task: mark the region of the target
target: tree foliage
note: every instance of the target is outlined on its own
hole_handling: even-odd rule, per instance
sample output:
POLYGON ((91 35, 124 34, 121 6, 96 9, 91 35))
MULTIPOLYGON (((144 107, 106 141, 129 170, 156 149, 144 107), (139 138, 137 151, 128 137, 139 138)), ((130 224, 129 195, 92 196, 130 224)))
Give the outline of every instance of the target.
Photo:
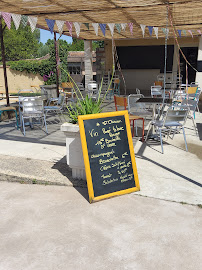
MULTIPOLYGON (((40 31, 39 29, 36 29, 32 34, 30 26, 23 27, 21 24, 17 31, 14 26, 13 21, 11 27, 10 31, 6 26, 3 33, 3 34, 5 50, 5 56, 7 61, 12 61, 24 59, 31 59, 36 57, 37 56, 37 52, 39 47, 40 31)), ((1 51, 0 53, 0 61, 1 59, 1 51)), ((3 21, 3 28, 5 24, 3 21)))

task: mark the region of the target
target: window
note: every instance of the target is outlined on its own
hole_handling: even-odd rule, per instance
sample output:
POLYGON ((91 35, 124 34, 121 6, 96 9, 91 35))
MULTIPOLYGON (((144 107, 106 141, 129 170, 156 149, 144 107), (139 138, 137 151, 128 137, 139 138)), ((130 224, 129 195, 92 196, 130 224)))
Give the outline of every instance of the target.
POLYGON ((70 74, 81 74, 81 64, 79 63, 68 63, 68 70, 70 74))

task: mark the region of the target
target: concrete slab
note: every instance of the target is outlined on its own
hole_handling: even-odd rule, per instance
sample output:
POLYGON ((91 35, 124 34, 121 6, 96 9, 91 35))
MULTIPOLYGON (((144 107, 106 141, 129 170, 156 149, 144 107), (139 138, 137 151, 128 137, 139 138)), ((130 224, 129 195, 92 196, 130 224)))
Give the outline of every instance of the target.
MULTIPOLYGON (((137 137, 133 140, 140 183, 141 191, 133 195, 139 194, 143 196, 147 196, 171 201, 182 202, 190 204, 202 204, 202 138, 201 140, 202 129, 199 128, 199 137, 196 135, 192 125, 192 122, 188 120, 185 129, 189 151, 185 152, 184 142, 182 134, 178 134, 172 139, 164 140, 164 154, 161 153, 160 143, 155 141, 150 140, 146 143, 142 143, 137 137)), ((63 134, 60 130, 60 121, 56 117, 48 118, 48 128, 50 132, 48 136, 40 129, 35 128, 34 131, 28 128, 25 138, 21 132, 15 129, 13 120, 1 122, 0 137, 0 179, 14 181, 29 182, 62 185, 86 186, 86 182, 72 179, 71 174, 66 165, 65 155, 66 153, 65 142, 65 138, 63 134)), ((196 113, 196 122, 198 127, 200 127, 202 122, 202 114, 196 113)), ((138 131, 141 137, 141 123, 139 122, 138 131)), ((112 110, 113 102, 105 109, 112 110)))
POLYGON ((38 185, 24 185, 13 183, 6 183, 0 182, 0 203, 1 207, 0 216, 0 270, 14 270, 25 269, 34 270, 38 269, 43 270, 55 269, 66 270, 106 269, 115 270, 129 269, 133 270, 158 269, 168 270, 173 269, 193 270, 201 269, 202 253, 202 236, 201 232, 202 216, 202 210, 196 206, 185 205, 148 198, 141 197, 130 194, 103 201, 90 205, 86 199, 87 194, 85 189, 75 189, 71 187, 42 186, 38 185))

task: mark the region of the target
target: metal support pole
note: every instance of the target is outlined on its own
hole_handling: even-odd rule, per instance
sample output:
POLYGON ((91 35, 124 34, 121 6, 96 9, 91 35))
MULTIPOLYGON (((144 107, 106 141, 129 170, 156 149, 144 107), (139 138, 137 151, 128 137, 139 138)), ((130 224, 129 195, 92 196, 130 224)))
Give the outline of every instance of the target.
POLYGON ((57 45, 56 34, 54 31, 54 39, 55 51, 56 65, 56 79, 57 91, 57 95, 59 98, 59 73, 58 62, 59 64, 58 50, 57 45))
POLYGON ((5 54, 5 50, 3 38, 2 20, 0 17, 0 32, 1 48, 2 59, 3 65, 4 74, 5 88, 6 92, 7 106, 10 106, 9 100, 8 85, 7 77, 6 66, 5 54))

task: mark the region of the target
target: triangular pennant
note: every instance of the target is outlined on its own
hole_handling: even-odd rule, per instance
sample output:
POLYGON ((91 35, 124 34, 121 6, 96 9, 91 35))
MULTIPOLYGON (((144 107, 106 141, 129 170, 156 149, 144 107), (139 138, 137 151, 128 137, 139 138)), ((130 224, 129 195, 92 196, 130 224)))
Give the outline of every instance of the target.
POLYGON ((28 19, 31 29, 32 32, 34 32, 34 30, 35 30, 38 18, 36 17, 29 16, 28 19))
POLYGON ((187 35, 186 30, 182 30, 182 33, 186 36, 187 35))
POLYGON ((182 30, 177 30, 178 32, 179 37, 181 37, 181 34, 182 30))
POLYGON ((28 17, 26 15, 22 15, 21 18, 21 22, 24 28, 25 27, 26 27, 28 21, 28 17))
POLYGON ((108 26, 110 30, 111 34, 111 36, 113 36, 115 23, 108 23, 108 26))
POLYGON ((80 29, 81 23, 75 22, 73 23, 76 31, 77 37, 78 38, 80 33, 80 29))
POLYGON ((115 26, 116 24, 116 28, 119 34, 121 33, 121 24, 117 24, 116 22, 115 26))
POLYGON ((188 30, 188 31, 192 37, 193 39, 193 34, 191 30, 188 30))
POLYGON ((133 35, 133 23, 128 23, 131 35, 133 35))
POLYGON ((54 21, 56 22, 57 27, 60 34, 61 36, 63 32, 63 28, 65 21, 58 20, 54 21))
POLYGON ((11 27, 11 14, 6 12, 3 12, 1 13, 4 20, 9 30, 11 27))
POLYGON ((96 34, 97 37, 98 35, 98 30, 99 24, 97 23, 92 23, 92 25, 96 34))
POLYGON ((158 27, 154 27, 154 31, 157 39, 158 39, 158 27))
POLYGON ((84 24, 89 31, 89 23, 84 23, 84 24))
POLYGON ((68 28, 70 35, 71 37, 72 35, 72 22, 66 21, 66 24, 68 28))
POLYGON ((102 32, 105 37, 106 25, 107 24, 102 24, 100 23, 99 25, 102 32))
POLYGON ((55 20, 47 19, 45 19, 49 29, 51 33, 53 33, 55 22, 55 20))
POLYGON ((201 35, 202 35, 201 30, 197 30, 197 32, 201 35))
POLYGON ((169 33, 169 29, 165 28, 162 28, 163 33, 168 36, 169 33))
POLYGON ((21 21, 21 15, 17 14, 12 14, 11 13, 12 17, 16 30, 18 29, 21 21))
POLYGON ((153 26, 148 26, 150 36, 152 36, 153 28, 153 26))
POLYGON ((140 24, 140 25, 142 32, 144 38, 145 32, 146 25, 140 24))
POLYGON ((124 32, 126 29, 127 23, 121 23, 121 27, 124 32))

